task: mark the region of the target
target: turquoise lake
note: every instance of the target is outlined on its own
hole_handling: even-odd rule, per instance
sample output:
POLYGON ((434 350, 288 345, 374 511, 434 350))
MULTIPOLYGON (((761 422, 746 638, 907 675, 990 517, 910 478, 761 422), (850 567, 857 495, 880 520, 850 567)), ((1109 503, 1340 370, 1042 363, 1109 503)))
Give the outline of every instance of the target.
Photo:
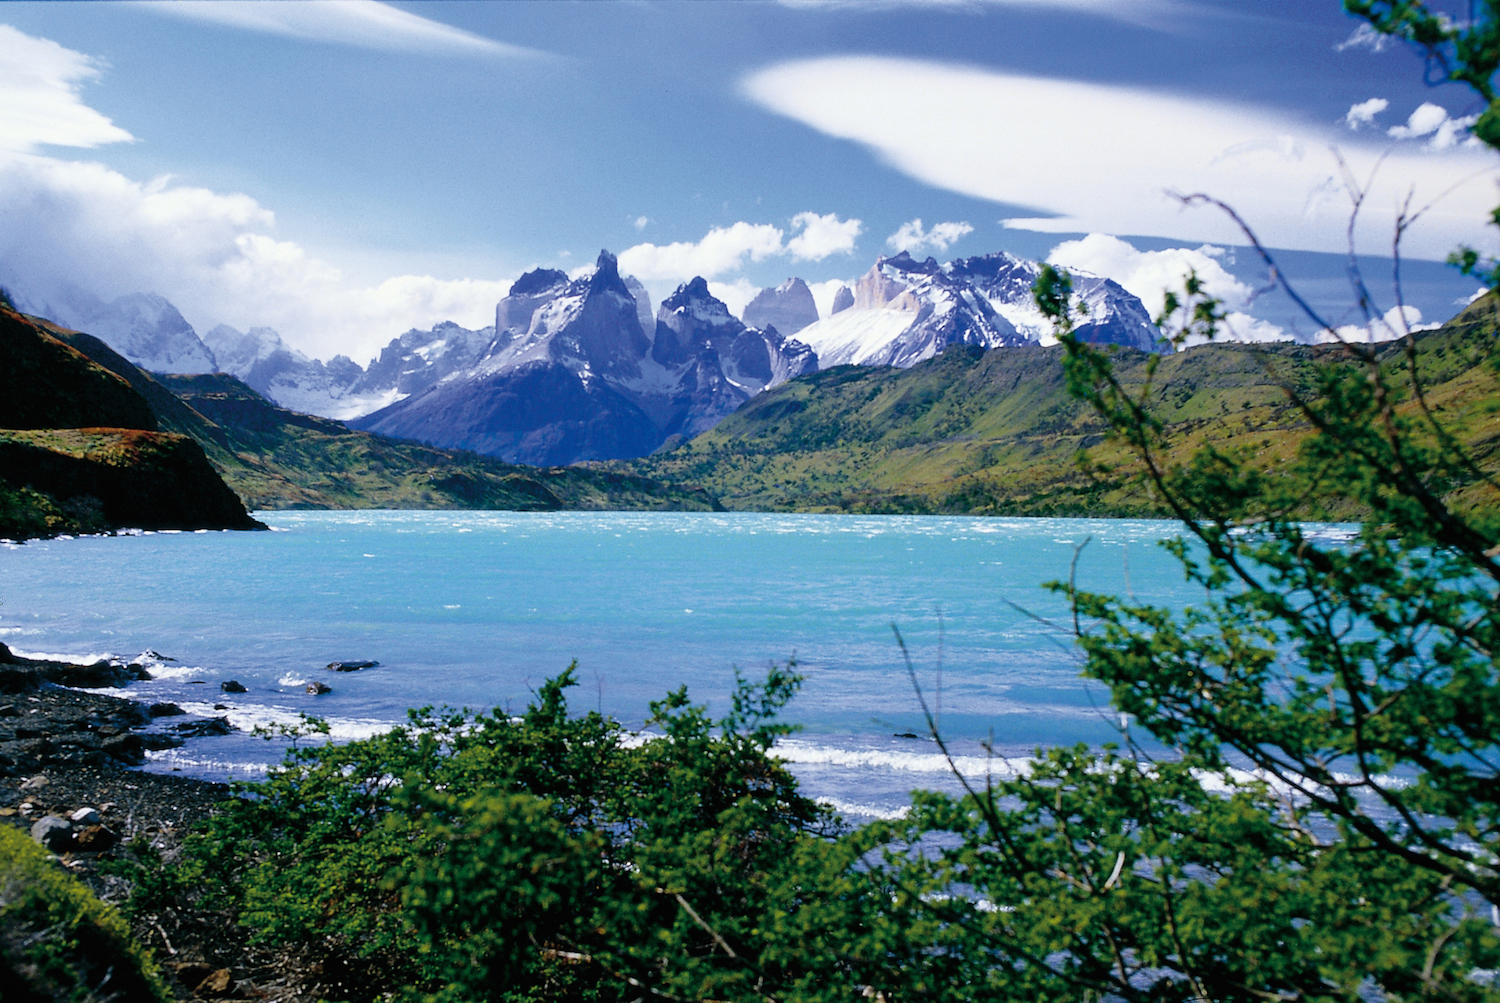
POLYGON ((136 700, 174 700, 193 713, 224 716, 247 733, 196 741, 155 757, 147 768, 216 777, 254 777, 279 756, 276 746, 247 735, 253 725, 295 721, 301 711, 327 717, 337 738, 370 734, 404 718, 407 706, 433 705, 523 709, 536 685, 577 660, 576 707, 604 711, 640 728, 651 701, 684 684, 694 699, 722 712, 737 668, 752 678, 793 656, 807 680, 786 716, 803 728, 781 748, 809 790, 856 817, 898 811, 911 787, 948 785, 947 767, 929 740, 897 737, 926 730, 892 627, 905 636, 920 681, 969 772, 988 768, 980 742, 990 738, 1002 757, 1023 757, 1038 745, 1115 740, 1117 723, 1102 689, 1081 679, 1066 605, 1040 583, 1067 577, 1077 546, 1079 586, 1177 607, 1202 598, 1157 542, 1176 533, 1177 524, 1154 521, 667 513, 350 512, 258 512, 272 533, 164 533, 39 541, 0 548, 0 640, 23 654, 130 660, 150 650, 175 660, 145 659, 155 678, 127 690, 136 700), (355 673, 330 673, 327 662, 378 659, 380 666, 355 673), (314 698, 304 691, 309 680, 324 680, 334 691, 314 698), (248 689, 232 697, 219 689, 232 678, 248 689))

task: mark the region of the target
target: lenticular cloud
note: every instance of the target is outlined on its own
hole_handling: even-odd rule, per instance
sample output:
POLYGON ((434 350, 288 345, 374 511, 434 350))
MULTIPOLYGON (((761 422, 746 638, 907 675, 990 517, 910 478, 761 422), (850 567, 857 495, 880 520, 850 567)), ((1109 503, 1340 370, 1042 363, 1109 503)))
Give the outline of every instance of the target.
POLYGON ((1395 143, 1371 129, 1354 134, 1336 124, 1308 124, 1271 110, 1129 88, 1015 75, 938 63, 878 57, 838 57, 781 63, 751 74, 741 84, 748 99, 826 134, 863 143, 893 167, 925 183, 1018 208, 1005 225, 1044 232, 1099 232, 1147 235, 1195 242, 1244 243, 1243 235, 1222 213, 1210 208, 1185 209, 1170 193, 1206 192, 1236 207, 1270 246, 1328 252, 1343 252, 1350 207, 1335 146, 1354 177, 1375 179, 1357 232, 1362 252, 1388 252, 1397 207, 1411 190, 1413 208, 1435 203, 1403 245, 1410 256, 1441 259, 1457 244, 1482 238, 1497 175, 1492 154, 1462 145, 1395 143))

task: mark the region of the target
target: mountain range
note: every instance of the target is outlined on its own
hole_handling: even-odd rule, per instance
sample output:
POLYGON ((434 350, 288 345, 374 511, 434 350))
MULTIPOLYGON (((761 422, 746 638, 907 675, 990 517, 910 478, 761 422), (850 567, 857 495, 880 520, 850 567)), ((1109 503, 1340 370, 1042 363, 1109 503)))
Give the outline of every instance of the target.
MULTIPOLYGON (((1068 393, 1061 346, 1032 345, 990 351, 966 344, 906 368, 840 365, 773 388, 688 444, 610 466, 621 471, 704 487, 731 510, 1051 516, 1173 517, 1161 501, 1126 473, 1139 467, 1126 445, 1112 438, 1089 404, 1068 393), (1082 449, 1088 449, 1089 469, 1077 462, 1082 449)), ((1312 427, 1287 390, 1312 398, 1322 392, 1321 366, 1360 364, 1339 345, 1211 343, 1163 357, 1124 347, 1110 355, 1116 376, 1132 399, 1146 400, 1169 442, 1162 465, 1187 464, 1200 446, 1241 453, 1267 471, 1293 456, 1312 427)), ((1441 328, 1415 334, 1415 360, 1426 406, 1474 464, 1452 472, 1441 487, 1451 505, 1494 505, 1493 480, 1500 468, 1500 345, 1496 340, 1500 300, 1491 292, 1441 328)), ((1414 394, 1404 342, 1392 342, 1378 349, 1402 416, 1411 418, 1413 444, 1435 448, 1414 394)))
MULTIPOLYGON (((593 268, 580 275, 542 268, 524 274, 497 305, 494 325, 472 331, 452 322, 400 334, 364 367, 344 355, 318 361, 290 347, 269 327, 240 331, 222 324, 199 336, 169 302, 152 294, 130 295, 105 303, 87 299, 60 312, 65 321, 95 334, 142 368, 155 372, 231 374, 271 401, 290 410, 348 421, 355 427, 528 464, 547 465, 642 456, 705 431, 756 395, 793 377, 842 364, 909 367, 959 345, 1009 349, 1050 343, 1050 334, 1029 293, 1041 265, 1002 253, 941 263, 903 253, 879 259, 858 281, 837 291, 829 317, 821 317, 808 285, 798 277, 759 292, 737 318, 700 277, 682 285, 654 311, 645 288, 604 251, 593 268)), ((1139 300, 1111 280, 1076 272, 1074 283, 1083 339, 1154 351, 1159 335, 1139 300)))

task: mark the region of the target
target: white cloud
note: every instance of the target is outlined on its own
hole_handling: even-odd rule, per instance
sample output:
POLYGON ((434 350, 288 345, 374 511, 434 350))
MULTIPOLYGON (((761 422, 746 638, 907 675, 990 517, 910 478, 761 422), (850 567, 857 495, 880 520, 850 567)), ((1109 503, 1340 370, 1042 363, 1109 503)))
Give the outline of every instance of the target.
POLYGON ((1188 9, 1178 0, 1133 0, 1129 4, 1116 0, 781 0, 784 6, 821 9, 836 8, 849 10, 866 11, 908 6, 937 9, 966 9, 985 5, 1052 9, 1073 13, 1088 14, 1156 28, 1164 31, 1172 19, 1188 9))
POLYGON ((644 230, 644 228, 652 222, 649 217, 643 215, 638 217, 634 221, 634 226, 639 231, 644 230))
POLYGON ((505 57, 535 57, 547 55, 539 51, 496 41, 371 0, 319 0, 315 2, 265 2, 261 0, 139 0, 133 6, 166 15, 208 22, 229 27, 304 40, 377 50, 442 55, 505 57))
POLYGON ((1374 117, 1383 112, 1389 107, 1389 100, 1382 98, 1372 98, 1368 100, 1351 106, 1345 117, 1345 122, 1351 130, 1356 130, 1366 125, 1373 125, 1374 117))
POLYGON ((1065 241, 1052 249, 1046 260, 1056 265, 1086 271, 1112 279, 1142 300, 1153 319, 1162 312, 1167 291, 1183 296, 1184 282, 1190 271, 1196 273, 1207 293, 1221 300, 1229 310, 1240 310, 1248 306, 1253 295, 1253 289, 1237 279, 1221 265, 1222 249, 1206 245, 1198 248, 1175 248, 1159 251, 1141 251, 1122 239, 1094 232, 1079 240, 1065 241))
POLYGON ((1384 342, 1404 337, 1408 333, 1440 328, 1440 323, 1422 323, 1422 312, 1415 307, 1410 305, 1403 307, 1393 307, 1381 317, 1375 318, 1365 325, 1340 325, 1334 333, 1324 330, 1318 332, 1315 340, 1319 343, 1357 343, 1364 344, 1384 342))
POLYGON ((1387 250, 1397 208, 1411 189, 1415 208, 1443 197, 1405 237, 1407 256, 1441 259, 1458 243, 1479 244, 1494 197, 1495 160, 1491 154, 1459 144, 1438 157, 1417 146, 1389 149, 1389 139, 1352 135, 1333 124, 1309 125, 1276 110, 1175 96, 1141 89, 1013 75, 954 65, 880 57, 834 57, 781 63, 751 74, 741 84, 752 101, 832 136, 864 143, 895 169, 930 185, 998 202, 1035 208, 1005 221, 1008 226, 1047 232, 1100 232, 1147 235, 1194 242, 1244 243, 1238 228, 1214 207, 1186 209, 1167 192, 1206 192, 1234 206, 1270 247, 1344 252, 1349 200, 1337 196, 1342 173, 1329 147, 1337 143, 1354 177, 1375 177, 1357 232, 1359 249, 1373 254, 1387 250))
POLYGON ((49 40, 31 37, 7 25, 0 24, 0 154, 31 153, 46 145, 88 148, 115 142, 130 141, 134 138, 106 117, 84 104, 78 95, 81 84, 100 75, 96 61, 49 40))
POLYGON ((799 228, 803 231, 786 242, 787 252, 796 260, 821 260, 834 254, 851 254, 864 225, 858 218, 840 221, 835 213, 821 215, 811 212, 802 212, 792 218, 793 229, 799 228))
POLYGON ((142 185, 102 165, 23 155, 0 160, 0 283, 36 307, 64 306, 81 294, 106 300, 131 292, 158 292, 174 303, 199 332, 225 322, 241 329, 261 325, 277 328, 288 344, 318 358, 343 352, 363 361, 399 332, 449 319, 473 327, 485 326, 510 283, 401 275, 367 287, 348 281, 337 267, 310 255, 295 243, 276 239, 274 214, 250 197, 175 184, 164 178, 142 185))
POLYGON ((737 317, 742 317, 744 308, 755 296, 760 291, 759 287, 743 277, 739 277, 734 283, 727 283, 714 281, 708 282, 709 291, 715 297, 725 303, 731 314, 737 317))
POLYGON ((1425 102, 1413 111, 1404 126, 1396 126, 1386 130, 1389 136, 1402 140, 1433 136, 1426 147, 1433 150, 1446 150, 1465 140, 1471 145, 1480 146, 1479 142, 1469 137, 1467 131, 1478 119, 1478 114, 1456 118, 1451 117, 1447 110, 1431 102, 1425 102))
POLYGON ((1341 52, 1353 48, 1366 48, 1374 52, 1382 52, 1393 40, 1390 36, 1377 32, 1369 23, 1361 23, 1346 40, 1335 45, 1335 50, 1341 52))
POLYGON ((1247 343, 1257 343, 1294 340, 1294 336, 1278 325, 1242 312, 1232 311, 1226 315, 1224 322, 1228 338, 1235 341, 1247 343))
POLYGON ((636 245, 618 254, 621 272, 633 274, 644 281, 673 279, 684 280, 697 276, 713 277, 742 268, 747 260, 756 262, 783 252, 783 230, 770 224, 753 224, 741 221, 727 227, 711 229, 699 242, 676 242, 663 246, 647 243, 636 245))
MULTIPOLYGON (((79 100, 78 85, 99 75, 98 65, 85 55, 0 24, 0 221, 0 281, 29 304, 64 306, 81 296, 108 300, 130 292, 156 292, 171 300, 200 332, 224 322, 243 329, 261 324, 278 328, 289 345, 322 358, 341 352, 365 358, 402 330, 450 319, 474 327, 484 326, 510 283, 401 274, 370 285, 350 282, 338 268, 277 237, 275 215, 251 197, 178 184, 166 176, 142 184, 98 163, 57 160, 34 152, 43 145, 89 147, 133 138, 79 100)), ((397 27, 412 16, 395 12, 397 27)))
POLYGON ((825 319, 832 315, 832 305, 839 288, 847 286, 852 291, 856 279, 831 279, 821 282, 808 284, 818 311, 819 319, 825 319))
POLYGON ((697 276, 712 278, 740 270, 749 262, 758 262, 774 256, 789 256, 795 260, 820 260, 834 254, 851 252, 863 225, 858 219, 840 221, 836 214, 821 215, 805 211, 791 218, 792 229, 802 231, 784 243, 785 230, 771 224, 757 224, 741 221, 727 227, 712 229, 698 242, 677 242, 662 246, 650 243, 635 245, 619 253, 619 264, 623 273, 634 274, 644 282, 685 281, 697 276))
POLYGON ((944 222, 936 224, 927 232, 920 217, 902 224, 886 241, 888 247, 899 252, 905 250, 919 255, 931 251, 944 252, 957 241, 973 231, 973 227, 966 222, 944 222))

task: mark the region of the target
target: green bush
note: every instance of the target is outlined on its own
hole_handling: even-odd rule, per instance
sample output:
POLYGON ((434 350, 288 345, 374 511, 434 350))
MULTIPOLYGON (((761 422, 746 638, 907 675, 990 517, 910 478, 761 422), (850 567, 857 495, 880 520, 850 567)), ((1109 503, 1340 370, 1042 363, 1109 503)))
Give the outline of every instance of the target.
POLYGON ((169 999, 152 958, 130 937, 128 927, 118 913, 48 858, 48 854, 15 827, 0 825, 0 955, 8 969, 1 992, 7 1001, 54 1000, 82 1003, 111 1000, 127 1003, 156 1003, 169 999))

